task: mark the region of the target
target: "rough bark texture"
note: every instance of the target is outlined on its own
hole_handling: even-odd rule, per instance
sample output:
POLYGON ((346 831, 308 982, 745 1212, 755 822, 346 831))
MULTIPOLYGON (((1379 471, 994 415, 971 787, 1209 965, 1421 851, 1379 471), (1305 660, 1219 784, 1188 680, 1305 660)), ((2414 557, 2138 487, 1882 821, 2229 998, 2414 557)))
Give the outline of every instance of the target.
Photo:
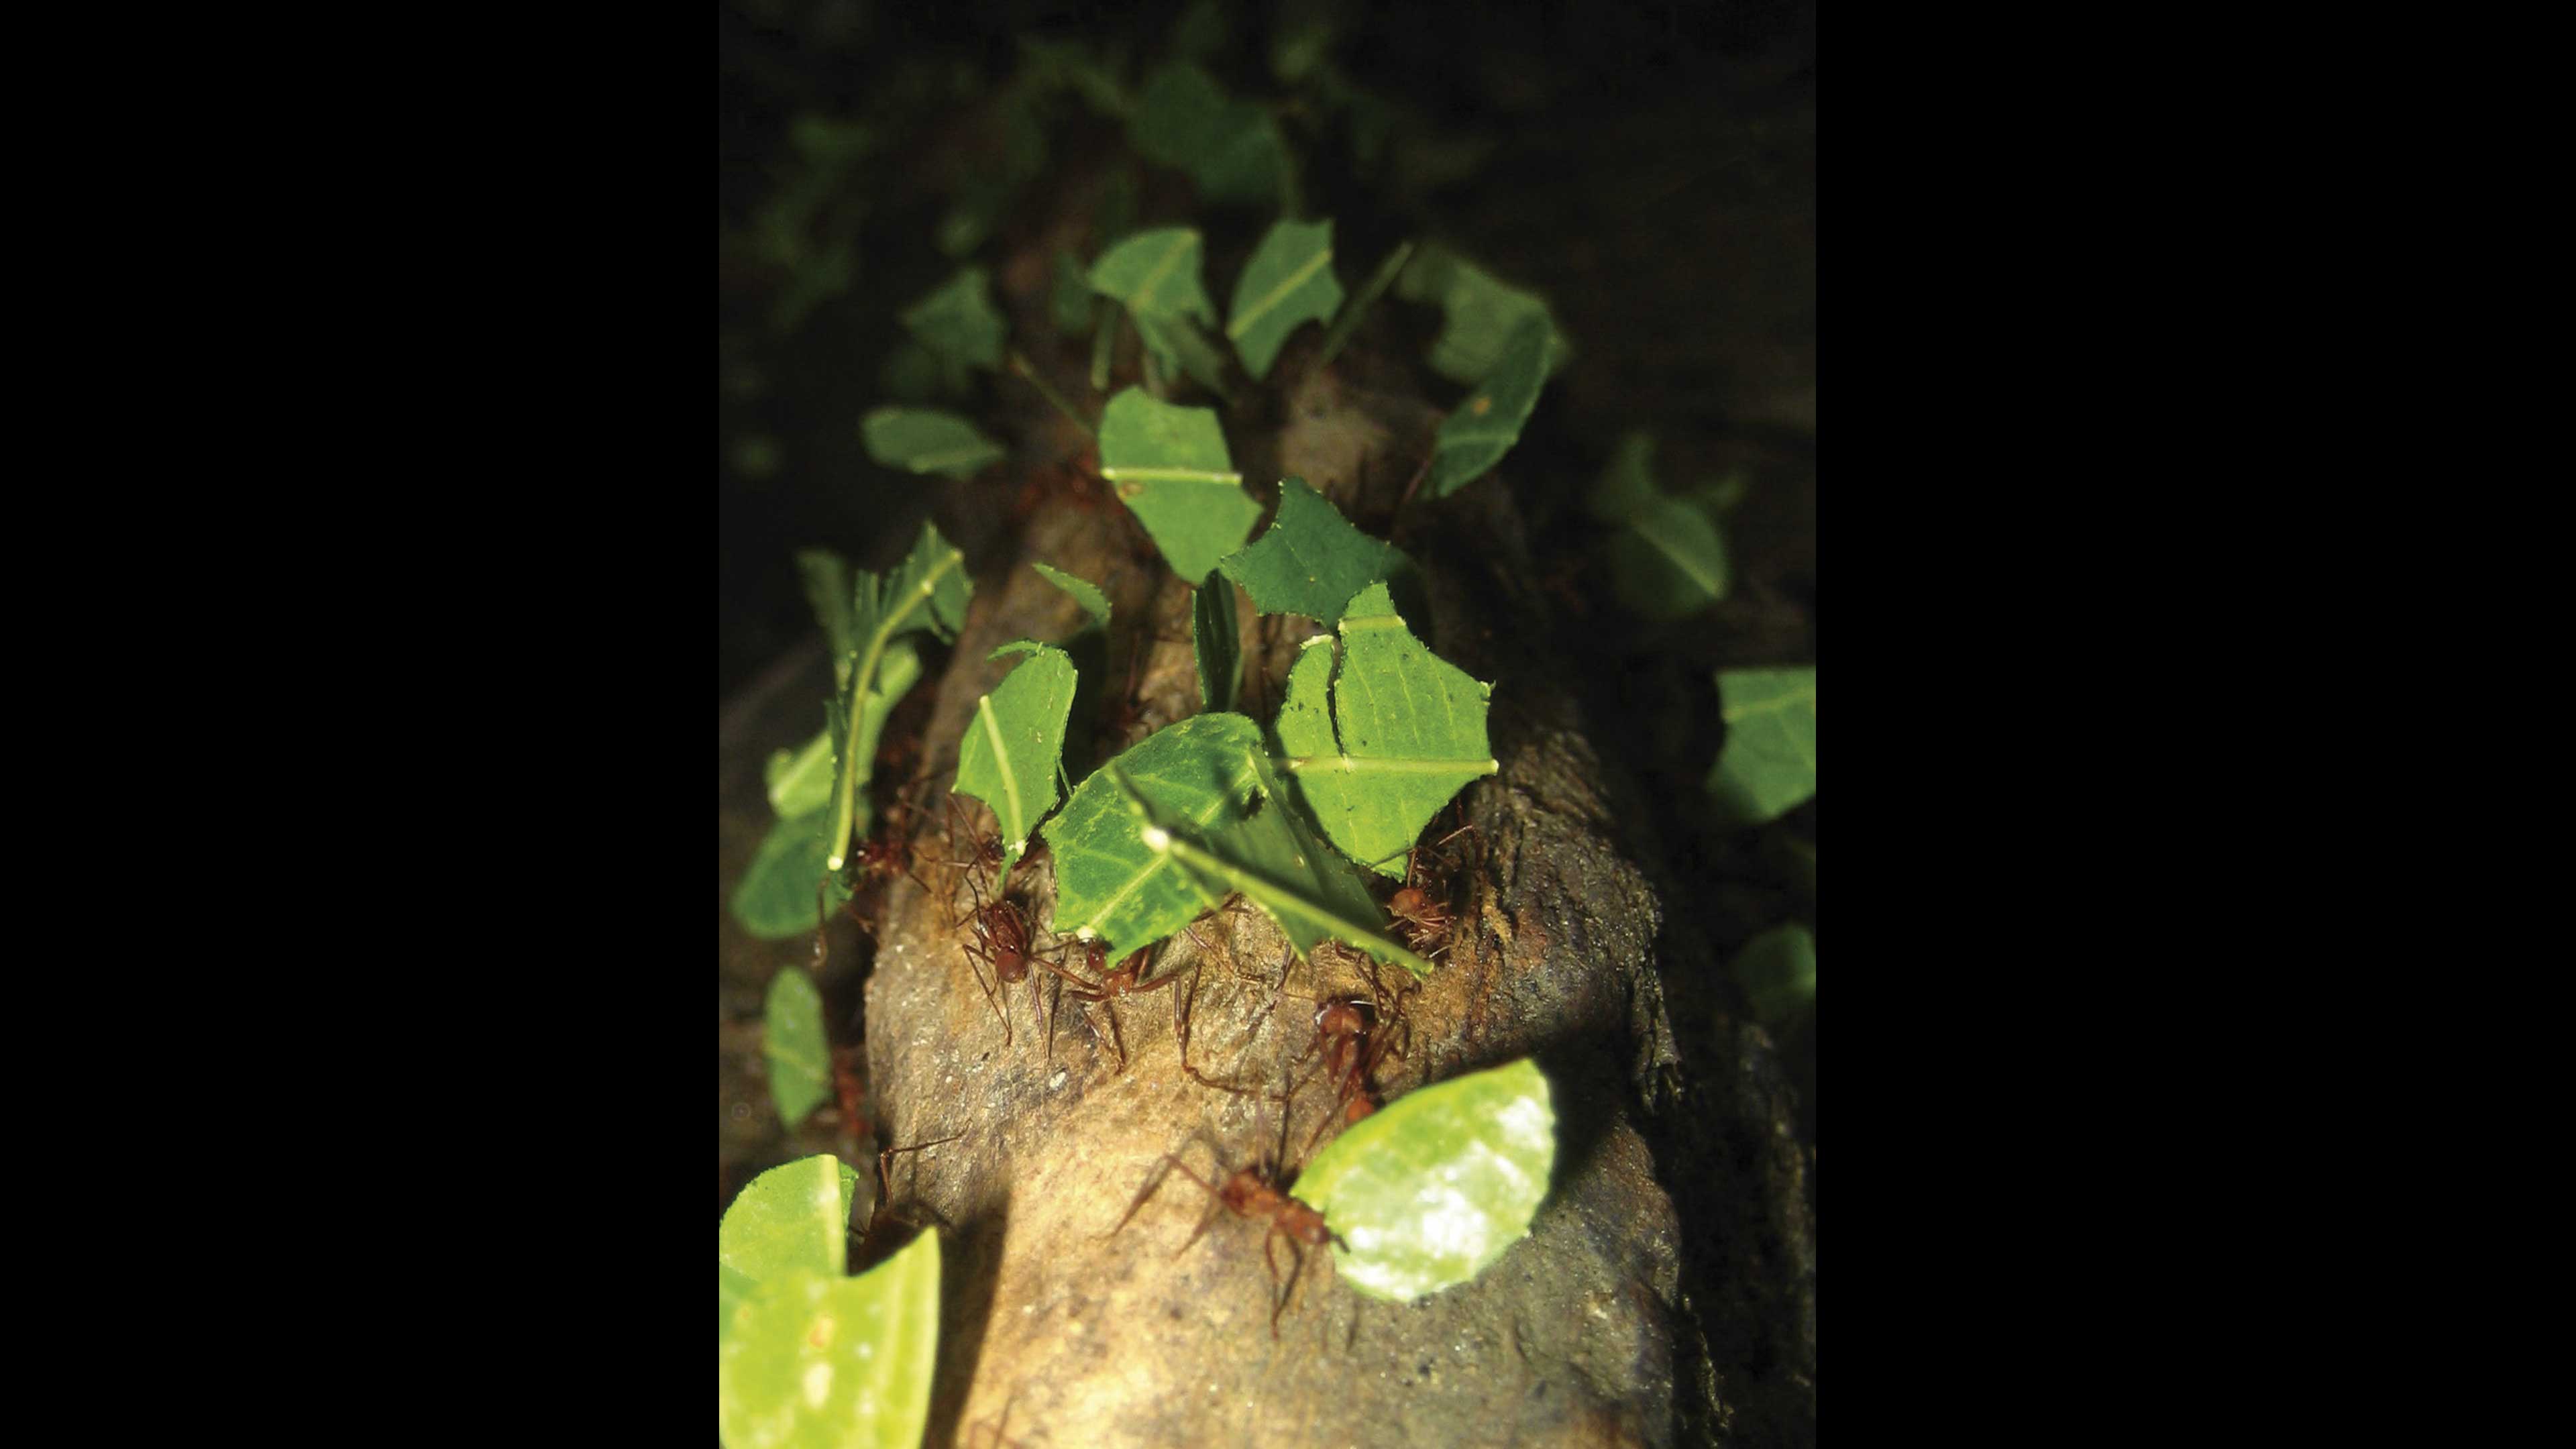
MULTIPOLYGON (((1181 1250, 1211 1201, 1177 1173, 1113 1232, 1167 1151, 1212 1181, 1263 1158, 1283 1135, 1277 1104, 1201 1086, 1182 1073, 1177 1012, 1187 1002, 1190 1061, 1204 1076, 1276 1093, 1311 1061, 1317 1001, 1362 987, 1330 954, 1281 971, 1281 939, 1257 910, 1218 911, 1166 947, 1153 973, 1197 972, 1197 993, 1163 990, 1104 1008, 1058 1004, 1049 1052, 1045 992, 1010 992, 1008 1039, 962 950, 967 898, 938 809, 973 702, 1009 669, 985 656, 1010 639, 1064 639, 1080 620, 1074 604, 1026 566, 1037 559, 1108 584, 1119 622, 1075 713, 1074 778, 1127 740, 1195 710, 1186 587, 1157 567, 1133 522, 1102 491, 1048 489, 1016 525, 991 485, 944 522, 977 565, 975 603, 925 721, 923 774, 933 783, 920 851, 932 892, 898 880, 879 905, 880 943, 863 983, 867 1082, 882 1146, 956 1139, 894 1161, 891 1210, 946 1232, 945 1317, 930 1442, 1101 1445, 1812 1444, 1815 1358, 1812 1199, 1790 1097, 1766 1037, 1707 987, 1715 960, 1668 881, 1633 779, 1597 757, 1507 489, 1490 478, 1445 501, 1413 500, 1398 537, 1424 565, 1428 615, 1410 621, 1441 655, 1494 685, 1489 730, 1501 772, 1462 795, 1482 854, 1442 966, 1407 1004, 1412 1048, 1380 1077, 1384 1095, 1531 1054, 1552 1082, 1561 1131, 1555 1183, 1529 1237, 1476 1282, 1406 1307, 1358 1297, 1314 1254, 1273 1339, 1264 1224, 1223 1214, 1181 1250), (1131 677, 1140 716, 1111 737, 1131 677)), ((1272 416, 1230 416, 1238 464, 1252 479, 1304 476, 1365 527, 1384 532, 1438 418, 1392 371, 1373 377, 1360 351, 1314 373, 1310 330, 1278 366, 1293 383, 1272 416)), ((758 760, 811 732, 824 677, 820 657, 781 670, 726 722, 719 747, 727 882, 762 829, 758 760)), ((728 1092, 757 1081, 758 983, 807 947, 754 945, 724 927, 728 1092)), ((1304 621, 1246 616, 1248 711, 1267 716, 1304 621)), ((747 1118, 728 1110, 722 1195, 763 1158, 764 1099, 747 1118)), ((846 1012, 866 945, 845 922, 831 933, 826 994, 846 1012)), ((1320 1082, 1289 1103, 1285 1133, 1293 1167, 1333 1105, 1320 1082)), ((1013 874, 1009 890, 1043 926, 1054 894, 1043 851, 1013 874)))

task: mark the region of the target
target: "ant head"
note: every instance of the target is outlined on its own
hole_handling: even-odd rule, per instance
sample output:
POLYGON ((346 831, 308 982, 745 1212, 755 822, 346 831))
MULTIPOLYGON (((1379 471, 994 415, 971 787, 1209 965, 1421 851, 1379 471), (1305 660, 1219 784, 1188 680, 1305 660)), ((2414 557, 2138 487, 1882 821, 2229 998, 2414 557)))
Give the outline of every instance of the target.
POLYGON ((1327 1036, 1347 1037, 1359 1034, 1367 1029, 1366 1004, 1350 1000, 1334 999, 1319 1004, 1316 1019, 1316 1030, 1327 1036))

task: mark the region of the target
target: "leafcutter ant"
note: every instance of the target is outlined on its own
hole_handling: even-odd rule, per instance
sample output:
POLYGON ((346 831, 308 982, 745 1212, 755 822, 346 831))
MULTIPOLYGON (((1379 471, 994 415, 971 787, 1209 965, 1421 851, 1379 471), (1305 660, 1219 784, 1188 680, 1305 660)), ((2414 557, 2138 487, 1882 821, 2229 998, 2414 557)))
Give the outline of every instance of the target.
MULTIPOLYGON (((861 1271, 885 1255, 884 1228, 889 1225, 920 1227, 917 1222, 892 1212, 888 1163, 896 1156, 920 1152, 962 1138, 965 1134, 961 1132, 902 1147, 888 1147, 878 1153, 879 1194, 864 1230, 853 1223, 847 1230, 859 1241, 851 1271, 861 1271)), ((936 1212, 930 1215, 939 1222, 936 1212)))
MULTIPOLYGON (((1142 1186, 1112 1235, 1121 1230, 1176 1168, 1215 1200, 1179 1251, 1184 1252, 1203 1234, 1221 1208, 1249 1220, 1268 1220, 1264 1241, 1264 1260, 1275 1290, 1271 1322, 1274 1339, 1279 1338, 1279 1322, 1305 1265, 1305 1250, 1338 1243, 1347 1250, 1348 1244, 1328 1227, 1321 1212, 1289 1195, 1289 1183, 1281 1175, 1275 1161, 1237 1169, 1220 1187, 1199 1176, 1176 1155, 1167 1153, 1152 1177, 1142 1186), (1285 1239, 1294 1265, 1283 1285, 1276 1265, 1275 1244, 1285 1239)), ((1286 1121, 1282 1111, 1283 1153, 1286 1121)))
POLYGON ((1376 1111, 1374 1079, 1385 1060, 1408 1056, 1411 1043, 1411 1024, 1404 1014, 1404 999, 1419 988, 1419 983, 1406 978, 1393 993, 1388 992, 1374 959, 1360 958, 1370 989, 1370 999, 1330 998, 1318 1003, 1315 1019, 1315 1038, 1300 1058, 1321 1051, 1323 1072, 1335 1092, 1333 1109, 1319 1121, 1305 1148, 1310 1154, 1328 1126, 1337 1120, 1347 1127, 1376 1111))
POLYGON ((1438 864, 1426 870, 1425 858, 1461 835, 1474 833, 1475 827, 1468 822, 1426 849, 1416 848, 1408 853, 1406 884, 1395 892, 1387 907, 1399 934, 1410 949, 1427 958, 1435 958, 1449 947, 1456 920, 1448 902, 1448 877, 1459 864, 1444 855, 1433 855, 1438 864))
MULTIPOLYGON (((963 947, 972 971, 980 960, 991 972, 992 980, 988 983, 982 971, 976 971, 977 980, 1005 1031, 1006 1047, 1012 1042, 1012 1029, 1000 997, 1021 980, 1030 981, 1033 1010, 1043 1011, 1036 982, 1030 971, 1033 928, 1025 912, 1014 902, 999 896, 987 903, 978 880, 971 872, 967 879, 976 904, 966 923, 970 934, 963 947)), ((1048 1015, 1049 1049, 1051 1054, 1052 1017, 1048 1015)))
MULTIPOLYGON (((1118 1072, 1125 1072, 1128 1062, 1115 1008, 1116 1001, 1173 986, 1185 975, 1196 981, 1198 961, 1186 973, 1177 969, 1154 981, 1142 980, 1149 968, 1150 946, 1128 954, 1115 970, 1106 970, 1107 950, 1101 941, 1076 942, 1070 949, 1081 957, 1087 971, 1101 974, 1090 980, 1056 963, 1040 962, 1070 985, 1068 993, 1078 1001, 1088 1023, 1091 1005, 1099 1004, 1108 1023, 1108 1035, 1118 1059, 1118 1072)), ((1180 1041, 1186 1071, 1186 1016, 1176 1007, 1175 1032, 1180 1041)), ((1206 942, 1200 940, 1203 961, 1206 942)))

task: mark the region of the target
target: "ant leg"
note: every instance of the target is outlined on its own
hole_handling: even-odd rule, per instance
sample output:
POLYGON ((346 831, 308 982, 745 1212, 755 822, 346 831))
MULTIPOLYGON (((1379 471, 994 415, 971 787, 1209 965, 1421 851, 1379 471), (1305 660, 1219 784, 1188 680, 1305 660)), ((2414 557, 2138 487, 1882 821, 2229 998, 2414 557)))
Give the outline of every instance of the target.
POLYGON ((1113 1236, 1124 1228, 1143 1204, 1159 1187, 1175 1167, 1206 1191, 1222 1200, 1222 1195, 1202 1179, 1175 1155, 1167 1153, 1162 1156, 1162 1163, 1135 1196, 1125 1214, 1109 1236, 1113 1236))
POLYGON ((970 964, 970 970, 975 976, 999 1022, 1005 1027, 1007 1049, 1011 1042, 1011 1029, 1006 1013, 999 1005, 993 986, 986 981, 984 973, 975 966, 979 958, 976 948, 970 943, 963 951, 970 964))

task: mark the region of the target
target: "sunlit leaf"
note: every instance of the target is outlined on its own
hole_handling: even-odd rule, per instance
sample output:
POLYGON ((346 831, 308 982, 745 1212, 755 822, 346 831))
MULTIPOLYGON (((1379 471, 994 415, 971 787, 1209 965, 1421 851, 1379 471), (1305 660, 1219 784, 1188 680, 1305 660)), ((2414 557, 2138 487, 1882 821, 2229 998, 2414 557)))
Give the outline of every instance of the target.
POLYGON ((1005 448, 979 433, 969 421, 953 414, 932 409, 885 407, 869 412, 861 422, 868 453, 877 463, 919 474, 940 474, 961 479, 971 477, 980 469, 1007 456, 1005 448))
POLYGON ((1741 949, 1734 962, 1735 975, 1745 990, 1757 1018, 1770 1027, 1784 1025, 1814 1004, 1816 995, 1816 957, 1814 937, 1803 925, 1791 921, 1761 933, 1741 949))
POLYGON ((832 1091, 828 1044, 821 996, 810 976, 796 967, 783 968, 773 977, 765 998, 763 1054, 767 1062, 771 1095, 783 1125, 792 1133, 832 1091))
POLYGON ((740 1191, 719 1222, 719 1262, 755 1282, 792 1273, 813 1272, 837 1276, 845 1272, 852 1205, 842 1164, 831 1154, 817 1154, 761 1172, 740 1191))
POLYGON ((1034 562, 1033 567, 1041 575, 1074 598, 1093 622, 1092 626, 1105 632, 1109 627, 1111 616, 1111 604, 1102 590, 1087 580, 1055 568, 1043 562, 1034 562))
POLYGON ((732 1323, 738 1308, 753 1295, 757 1288, 756 1280, 719 1261, 719 1347, 730 1337, 732 1323))
POLYGON ((1298 614, 1331 626, 1354 596, 1371 583, 1389 580, 1413 567, 1394 545, 1356 529, 1320 494, 1298 477, 1282 479, 1280 508, 1269 529, 1253 544, 1220 560, 1219 571, 1244 587, 1259 612, 1298 614))
POLYGON ((1570 351, 1544 300, 1533 293, 1511 287, 1443 245, 1428 244, 1417 250, 1397 280, 1397 295, 1401 300, 1437 304, 1446 319, 1426 358, 1435 371, 1454 382, 1473 383, 1489 375, 1522 327, 1534 318, 1545 323, 1551 334, 1551 373, 1570 359, 1570 351))
POLYGON ((925 347, 957 364, 999 370, 1008 324, 990 300, 988 275, 982 266, 969 265, 962 268, 946 283, 902 312, 899 320, 925 347))
POLYGON ((1264 378, 1289 335, 1303 322, 1331 320, 1344 295, 1333 269, 1332 221, 1308 224, 1282 220, 1271 227, 1236 283, 1225 333, 1234 343, 1246 370, 1256 379, 1264 378))
POLYGON ((1129 124, 1130 145, 1148 161, 1189 172, 1203 201, 1215 205, 1262 205, 1281 201, 1289 165, 1284 136, 1268 111, 1253 102, 1230 99, 1214 78, 1194 64, 1178 63, 1163 66, 1146 83, 1129 124))
POLYGON ((720 1341, 720 1436, 727 1449, 917 1449, 927 1428, 939 1324, 940 1261, 937 1234, 923 1231, 910 1245, 869 1273, 853 1278, 808 1271, 765 1279, 737 1311, 730 1332, 720 1341))
POLYGON ((1395 878, 1404 876, 1405 854, 1431 820, 1468 782, 1499 771, 1485 732, 1490 688, 1431 653, 1395 613, 1386 584, 1377 582, 1350 601, 1332 634, 1307 643, 1291 668, 1275 731, 1303 799, 1332 842, 1354 860, 1395 878))
MULTIPOLYGON (((1101 939, 1119 953, 1158 941, 1176 932, 1213 903, 1196 880, 1143 842, 1140 814, 1105 767, 1084 780, 1041 832, 1052 850, 1058 890, 1054 929, 1101 939)), ((1240 715, 1202 713, 1149 735, 1111 762, 1157 812, 1205 833, 1228 826, 1248 815, 1258 794, 1259 727, 1240 715)))
POLYGON ((1723 746, 1706 782, 1721 812, 1732 824, 1762 825, 1798 806, 1816 793, 1816 670, 1810 666, 1718 671, 1716 678, 1726 732, 1723 746))
POLYGON ((1141 522, 1177 575, 1194 586, 1204 579, 1221 558, 1241 546, 1262 509, 1242 488, 1214 410, 1168 405, 1133 386, 1110 399, 1098 434, 1102 475, 1141 522))
POLYGON ((1472 1280, 1524 1235, 1547 1192, 1555 1153, 1554 1117, 1548 1083, 1528 1059, 1508 1065, 1418 1089, 1348 1128, 1313 1157, 1294 1183, 1294 1195, 1319 1210, 1345 1245, 1335 1248, 1335 1269, 1355 1291, 1379 1299, 1405 1303, 1472 1280))
POLYGON ((1074 664, 1063 650, 1038 643, 1006 644, 995 656, 1014 649, 1028 654, 990 694, 980 696, 960 742, 955 790, 984 802, 995 814, 1008 870, 1026 850, 1033 830, 1058 802, 1058 775, 1069 714, 1077 680, 1074 664))
POLYGON ((1233 584, 1221 578, 1210 578, 1193 589, 1192 634, 1203 712, 1232 711, 1240 684, 1242 655, 1233 584))
POLYGON ((782 940, 810 934, 822 924, 818 910, 817 885, 826 885, 819 912, 835 909, 849 897, 837 879, 826 881, 828 872, 825 836, 829 821, 828 810, 817 810, 802 816, 773 823, 727 903, 734 918, 750 935, 763 940, 782 940))
POLYGON ((1487 376, 1445 421, 1436 438, 1428 484, 1434 496, 1445 496, 1490 471, 1516 443, 1547 379, 1546 359, 1553 335, 1542 322, 1527 322, 1487 376))
POLYGON ((834 815, 827 837, 829 870, 841 870, 855 829, 862 828, 864 795, 873 771, 876 731, 882 728, 883 714, 869 708, 868 691, 878 691, 888 710, 901 693, 884 689, 879 666, 885 664, 890 679, 897 660, 886 657, 905 634, 924 630, 943 640, 955 638, 973 591, 964 570, 962 553, 949 545, 933 524, 926 522, 911 554, 889 580, 861 573, 854 585, 853 624, 860 642, 854 667, 829 704, 829 722, 835 742, 834 815))
POLYGON ((774 814, 781 819, 795 818, 819 810, 829 803, 832 780, 832 753, 829 729, 819 731, 803 748, 793 752, 783 749, 774 752, 764 770, 764 783, 774 814))

